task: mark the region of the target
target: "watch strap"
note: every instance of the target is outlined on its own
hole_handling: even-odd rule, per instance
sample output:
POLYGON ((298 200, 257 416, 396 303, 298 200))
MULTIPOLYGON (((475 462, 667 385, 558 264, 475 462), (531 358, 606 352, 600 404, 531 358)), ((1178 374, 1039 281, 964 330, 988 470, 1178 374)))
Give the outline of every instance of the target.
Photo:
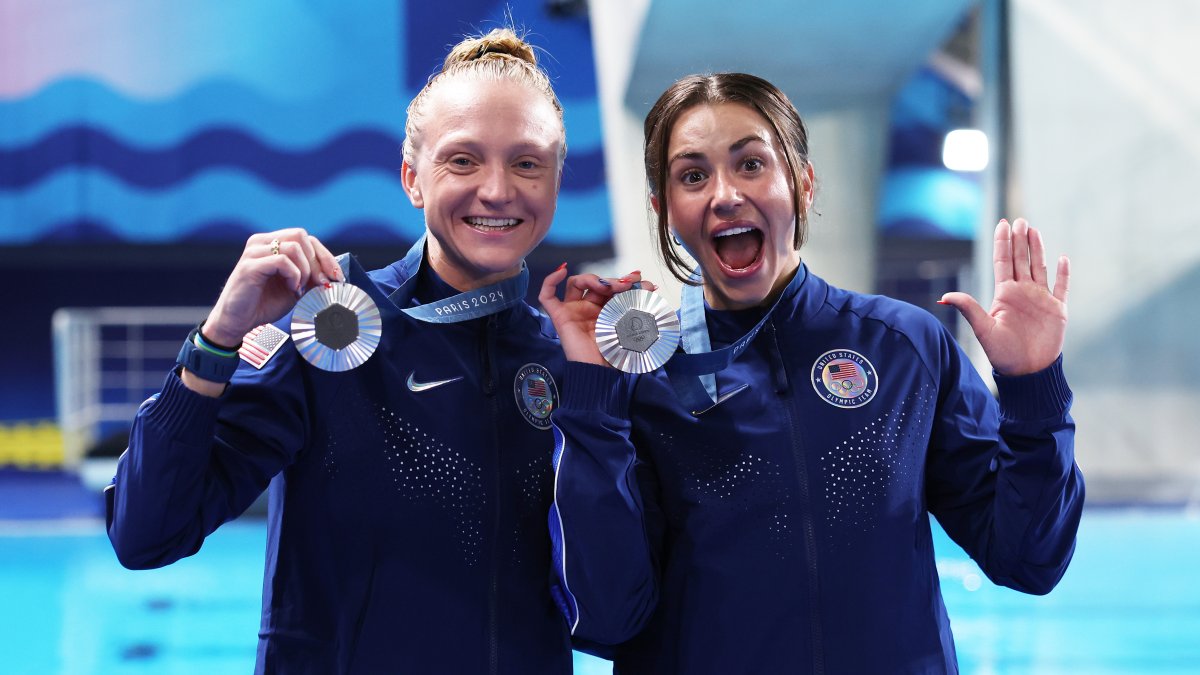
POLYGON ((237 352, 230 352, 218 348, 214 348, 200 337, 200 331, 198 327, 193 329, 182 346, 175 362, 202 379, 219 383, 227 383, 232 377, 238 366, 239 360, 237 352))

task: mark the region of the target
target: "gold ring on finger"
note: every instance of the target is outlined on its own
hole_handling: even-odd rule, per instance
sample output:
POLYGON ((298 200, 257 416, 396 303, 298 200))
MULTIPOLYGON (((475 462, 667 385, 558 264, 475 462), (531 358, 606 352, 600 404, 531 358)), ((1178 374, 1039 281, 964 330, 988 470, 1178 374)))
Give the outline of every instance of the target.
POLYGON ((280 240, 277 238, 271 241, 271 248, 270 250, 272 255, 276 255, 280 253, 280 240))

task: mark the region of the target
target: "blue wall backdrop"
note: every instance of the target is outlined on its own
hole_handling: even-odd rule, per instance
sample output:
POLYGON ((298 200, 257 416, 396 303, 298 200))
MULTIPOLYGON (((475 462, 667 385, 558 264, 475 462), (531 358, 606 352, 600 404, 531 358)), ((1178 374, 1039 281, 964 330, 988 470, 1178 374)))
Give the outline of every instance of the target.
POLYGON ((945 167, 942 158, 943 139, 949 130, 972 126, 975 101, 954 82, 930 65, 920 67, 896 93, 891 106, 887 164, 882 175, 878 203, 879 245, 876 260, 876 291, 928 309, 953 331, 958 329, 959 315, 953 308, 934 304, 946 291, 963 289, 963 272, 971 267, 976 230, 983 210, 983 188, 980 174, 954 171, 945 167))
POLYGON ((942 147, 946 133, 957 128, 970 127, 974 102, 950 81, 927 65, 917 71, 897 93, 892 103, 888 164, 883 176, 879 201, 879 227, 884 238, 933 239, 974 241, 982 206, 983 195, 980 175, 953 171, 943 166, 942 147))
POLYGON ((399 178, 406 105, 439 65, 448 47, 463 37, 512 21, 538 48, 565 107, 569 149, 555 224, 544 247, 529 261, 535 274, 561 263, 610 256, 611 232, 591 40, 586 12, 557 11, 543 0, 460 0, 452 4, 397 0, 346 3, 333 0, 259 0, 252 3, 200 0, 42 1, 0 0, 0 262, 19 282, 19 292, 4 292, 10 318, 0 333, 0 421, 53 418, 49 315, 59 306, 210 305, 249 233, 301 225, 339 251, 351 250, 368 264, 389 263, 423 231, 423 216, 407 202, 399 178))

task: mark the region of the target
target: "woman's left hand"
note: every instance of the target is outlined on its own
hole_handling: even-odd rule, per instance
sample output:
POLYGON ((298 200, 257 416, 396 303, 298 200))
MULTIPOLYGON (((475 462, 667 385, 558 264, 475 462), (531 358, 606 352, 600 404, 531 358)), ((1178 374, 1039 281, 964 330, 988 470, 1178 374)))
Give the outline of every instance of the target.
POLYGON ((1069 259, 1065 256, 1059 257, 1053 292, 1049 289, 1044 247, 1040 233, 1020 217, 1011 225, 1002 219, 995 230, 994 273, 996 286, 991 311, 985 311, 975 299, 966 293, 954 292, 945 294, 940 303, 955 306, 970 324, 994 369, 1000 374, 1012 376, 1036 372, 1051 365, 1062 351, 1067 321, 1067 299, 1069 283, 1069 259))

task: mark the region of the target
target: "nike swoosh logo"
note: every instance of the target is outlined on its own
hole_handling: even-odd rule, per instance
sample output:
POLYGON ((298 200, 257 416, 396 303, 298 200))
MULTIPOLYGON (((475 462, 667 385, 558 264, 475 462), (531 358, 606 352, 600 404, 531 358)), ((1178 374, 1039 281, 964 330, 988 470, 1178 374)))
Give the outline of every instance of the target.
POLYGON ((463 376, 443 380, 426 382, 417 382, 414 377, 415 371, 409 373, 406 384, 409 390, 415 393, 420 393, 450 383, 462 380, 463 376))
POLYGON ((697 417, 710 411, 736 395, 748 389, 750 385, 748 384, 743 384, 731 390, 719 395, 715 403, 711 406, 701 411, 693 411, 692 414, 697 417))

